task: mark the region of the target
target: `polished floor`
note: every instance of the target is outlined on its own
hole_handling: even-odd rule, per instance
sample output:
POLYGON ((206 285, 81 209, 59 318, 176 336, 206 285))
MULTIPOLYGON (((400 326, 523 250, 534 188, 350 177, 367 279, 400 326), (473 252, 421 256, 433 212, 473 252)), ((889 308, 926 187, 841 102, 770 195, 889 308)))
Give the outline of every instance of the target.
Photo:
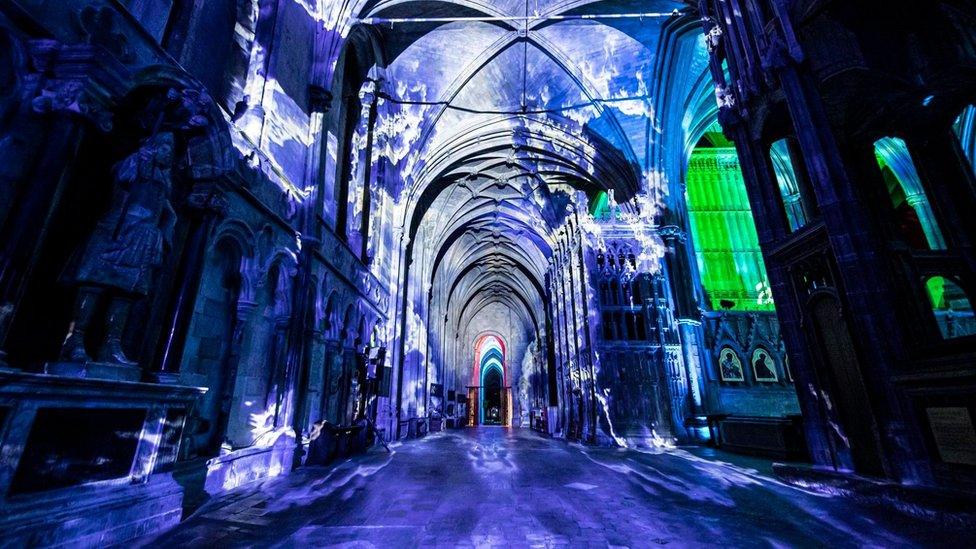
POLYGON ((268 547, 342 546, 347 547, 590 547, 707 546, 722 547, 869 546, 884 547, 966 543, 964 535, 914 521, 887 510, 862 507, 846 499, 811 494, 776 482, 761 470, 766 462, 682 450, 654 453, 584 447, 546 439, 524 430, 481 428, 439 434, 395 447, 390 455, 381 448, 328 469, 307 468, 289 476, 234 492, 205 506, 174 531, 143 544, 155 547, 268 547))

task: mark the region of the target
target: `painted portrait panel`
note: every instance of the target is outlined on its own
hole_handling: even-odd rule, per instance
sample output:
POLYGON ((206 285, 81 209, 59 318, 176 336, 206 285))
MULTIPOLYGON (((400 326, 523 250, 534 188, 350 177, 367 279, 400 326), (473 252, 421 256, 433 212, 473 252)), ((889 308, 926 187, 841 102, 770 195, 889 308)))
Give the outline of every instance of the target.
POLYGON ((723 347, 720 353, 719 360, 719 368, 722 381, 729 382, 740 382, 744 381, 744 371, 742 362, 738 355, 732 347, 723 347))

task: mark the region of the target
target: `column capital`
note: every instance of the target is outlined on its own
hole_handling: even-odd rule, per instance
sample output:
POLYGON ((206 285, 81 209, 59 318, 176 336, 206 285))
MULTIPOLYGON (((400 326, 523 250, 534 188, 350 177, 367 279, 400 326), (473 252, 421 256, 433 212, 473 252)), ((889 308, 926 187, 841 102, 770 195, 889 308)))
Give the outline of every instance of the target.
POLYGON ((229 207, 227 198, 217 184, 212 182, 198 183, 193 186, 186 200, 186 205, 192 210, 204 214, 211 214, 220 217, 226 216, 229 207))

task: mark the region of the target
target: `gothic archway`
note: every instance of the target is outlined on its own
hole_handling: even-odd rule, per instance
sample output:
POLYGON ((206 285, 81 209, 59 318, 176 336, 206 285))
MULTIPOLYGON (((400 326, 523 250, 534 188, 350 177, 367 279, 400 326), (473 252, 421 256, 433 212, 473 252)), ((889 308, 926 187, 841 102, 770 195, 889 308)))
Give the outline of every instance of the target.
POLYGON ((472 415, 473 422, 482 425, 496 425, 509 426, 511 422, 511 388, 508 382, 508 370, 506 360, 506 343, 499 335, 488 333, 478 338, 475 345, 475 360, 471 396, 475 409, 472 415))

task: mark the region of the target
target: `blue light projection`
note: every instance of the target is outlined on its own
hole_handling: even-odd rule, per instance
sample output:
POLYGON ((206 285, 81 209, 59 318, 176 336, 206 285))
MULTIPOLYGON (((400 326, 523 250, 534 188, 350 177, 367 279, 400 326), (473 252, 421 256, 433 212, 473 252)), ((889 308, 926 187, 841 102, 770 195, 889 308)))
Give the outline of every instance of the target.
POLYGON ((683 3, 664 0, 647 1, 640 11, 657 13, 647 18, 585 19, 562 17, 591 3, 543 1, 522 2, 462 3, 494 21, 475 14, 436 23, 382 22, 388 15, 403 19, 425 15, 396 0, 373 3, 299 2, 316 31, 311 68, 315 84, 333 92, 331 109, 353 114, 347 123, 329 114, 300 112, 269 70, 262 44, 254 45, 245 90, 254 107, 238 123, 237 147, 279 180, 297 205, 316 195, 307 173, 324 173, 322 216, 331 227, 340 227, 350 248, 362 252, 365 267, 357 284, 389 290, 380 306, 387 321, 380 338, 389 349, 401 411, 426 415, 431 383, 463 392, 471 377, 475 341, 488 330, 498 331, 509 344, 502 363, 507 384, 513 383, 513 424, 552 401, 564 410, 577 395, 589 401, 587 418, 564 417, 554 429, 565 430, 569 421, 584 422, 588 431, 612 431, 608 388, 596 386, 601 369, 598 337, 601 318, 590 273, 596 271, 595 253, 623 237, 633 241, 637 272, 660 273, 666 249, 658 232, 676 194, 702 118, 714 117, 715 105, 706 71, 706 53, 697 28, 680 25, 683 3), (548 287, 571 247, 582 244, 587 251, 572 269, 573 287, 548 287), (565 372, 553 386, 552 370, 565 372), (661 42, 673 33, 679 42, 661 42))

